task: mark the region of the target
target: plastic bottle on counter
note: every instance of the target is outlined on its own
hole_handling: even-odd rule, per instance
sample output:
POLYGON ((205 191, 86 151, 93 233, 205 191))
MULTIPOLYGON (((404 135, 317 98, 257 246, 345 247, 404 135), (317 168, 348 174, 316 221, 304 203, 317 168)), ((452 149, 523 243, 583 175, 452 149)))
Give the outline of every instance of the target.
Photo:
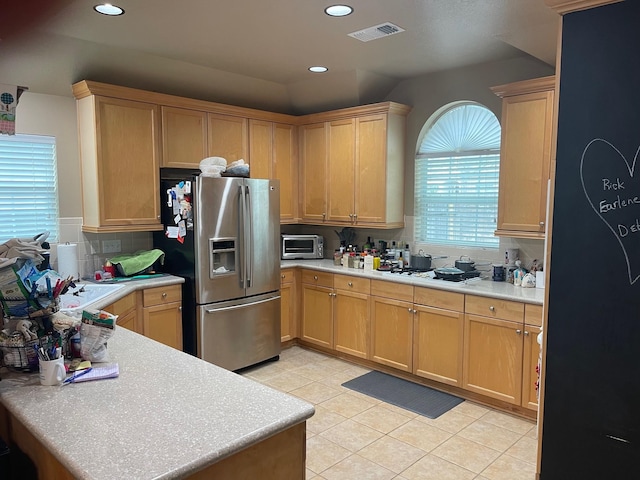
POLYGON ((409 244, 405 244, 405 249, 403 253, 403 258, 405 265, 405 266, 410 267, 411 265, 411 255, 410 251, 409 244))

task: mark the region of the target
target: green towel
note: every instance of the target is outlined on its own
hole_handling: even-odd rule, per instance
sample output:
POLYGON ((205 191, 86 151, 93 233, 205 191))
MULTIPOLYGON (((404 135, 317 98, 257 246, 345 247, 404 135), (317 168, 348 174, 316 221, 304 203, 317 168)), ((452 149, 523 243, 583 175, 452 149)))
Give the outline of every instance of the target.
POLYGON ((126 276, 130 276, 141 272, 150 267, 159 259, 162 265, 164 262, 164 251, 157 249, 146 251, 139 251, 133 254, 124 254, 110 259, 110 262, 115 265, 119 265, 119 270, 126 276))

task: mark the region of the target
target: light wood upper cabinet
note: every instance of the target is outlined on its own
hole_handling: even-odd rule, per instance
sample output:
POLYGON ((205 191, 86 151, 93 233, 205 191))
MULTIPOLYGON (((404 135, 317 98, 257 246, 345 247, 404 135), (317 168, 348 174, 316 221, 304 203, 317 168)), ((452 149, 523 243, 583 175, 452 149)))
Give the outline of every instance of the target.
POLYGON ((246 163, 250 163, 248 141, 248 118, 229 115, 208 113, 208 156, 215 156, 225 158, 229 164, 242 158, 246 163))
POLYGON ((106 97, 92 94, 86 82, 74 85, 74 94, 77 100, 83 199, 83 231, 96 233, 161 230, 159 211, 159 167, 161 162, 160 145, 160 108, 156 104, 106 97))
POLYGON ((282 223, 294 221, 297 215, 297 194, 298 190, 297 159, 297 142, 295 126, 280 123, 250 119, 249 124, 249 142, 250 174, 251 178, 279 179, 280 183, 280 218, 282 223))
POLYGON ((543 238, 545 231, 548 180, 550 175, 550 167, 552 147, 555 77, 551 76, 492 88, 495 94, 503 98, 500 176, 497 235, 526 238, 543 238))
POLYGON ((325 221, 327 213, 326 188, 328 182, 326 157, 327 153, 327 128, 323 122, 301 126, 299 131, 300 149, 302 161, 301 182, 302 186, 301 199, 301 216, 304 221, 321 224, 325 221))
POLYGON ((162 118, 162 164, 166 167, 191 168, 199 168, 200 161, 208 156, 207 135, 207 116, 206 112, 173 107, 161 106, 162 118))
POLYGON ((354 219, 355 208, 354 203, 354 193, 356 134, 356 119, 343 119, 328 123, 328 179, 327 183, 328 207, 328 222, 333 223, 343 222, 352 223, 354 219))
POLYGON ((303 210, 301 217, 304 223, 323 223, 329 225, 348 225, 383 228, 395 228, 404 226, 403 194, 404 178, 404 139, 406 127, 406 116, 411 109, 402 105, 388 102, 306 116, 301 118, 301 156, 303 192, 302 198, 303 210), (326 189, 318 185, 323 179, 326 189))

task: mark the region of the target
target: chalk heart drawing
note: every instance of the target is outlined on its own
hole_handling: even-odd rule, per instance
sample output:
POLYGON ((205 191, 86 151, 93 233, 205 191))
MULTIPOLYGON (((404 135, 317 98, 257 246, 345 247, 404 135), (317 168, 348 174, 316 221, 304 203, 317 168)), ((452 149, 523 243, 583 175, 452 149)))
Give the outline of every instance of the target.
POLYGON ((634 284, 640 277, 640 179, 634 177, 636 164, 640 151, 639 146, 631 164, 625 157, 612 143, 597 137, 588 143, 583 152, 580 165, 580 175, 584 193, 592 208, 598 216, 610 230, 620 246, 625 257, 630 285, 634 284))

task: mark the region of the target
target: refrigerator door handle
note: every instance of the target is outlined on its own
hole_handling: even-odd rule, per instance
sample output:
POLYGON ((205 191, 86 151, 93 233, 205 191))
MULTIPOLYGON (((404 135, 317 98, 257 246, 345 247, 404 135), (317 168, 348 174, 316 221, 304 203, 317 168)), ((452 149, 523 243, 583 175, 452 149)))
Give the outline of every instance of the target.
POLYGON ((240 304, 226 307, 218 308, 205 309, 206 313, 211 314, 209 313, 214 313, 224 311, 234 310, 246 307, 248 305, 257 305, 273 301, 281 298, 280 296, 271 297, 266 299, 254 302, 250 304, 240 304))
POLYGON ((247 288, 252 287, 253 267, 253 259, 254 255, 253 248, 252 214, 252 201, 250 187, 246 184, 246 196, 247 200, 245 206, 245 227, 246 242, 245 255, 244 255, 247 268, 246 269, 246 278, 247 288))
POLYGON ((240 288, 246 289, 246 282, 245 278, 246 266, 246 238, 245 240, 246 233, 245 229, 246 215, 246 202, 244 192, 244 185, 239 185, 239 214, 238 225, 241 226, 240 231, 240 250, 239 260, 240 264, 239 273, 239 278, 240 288))

